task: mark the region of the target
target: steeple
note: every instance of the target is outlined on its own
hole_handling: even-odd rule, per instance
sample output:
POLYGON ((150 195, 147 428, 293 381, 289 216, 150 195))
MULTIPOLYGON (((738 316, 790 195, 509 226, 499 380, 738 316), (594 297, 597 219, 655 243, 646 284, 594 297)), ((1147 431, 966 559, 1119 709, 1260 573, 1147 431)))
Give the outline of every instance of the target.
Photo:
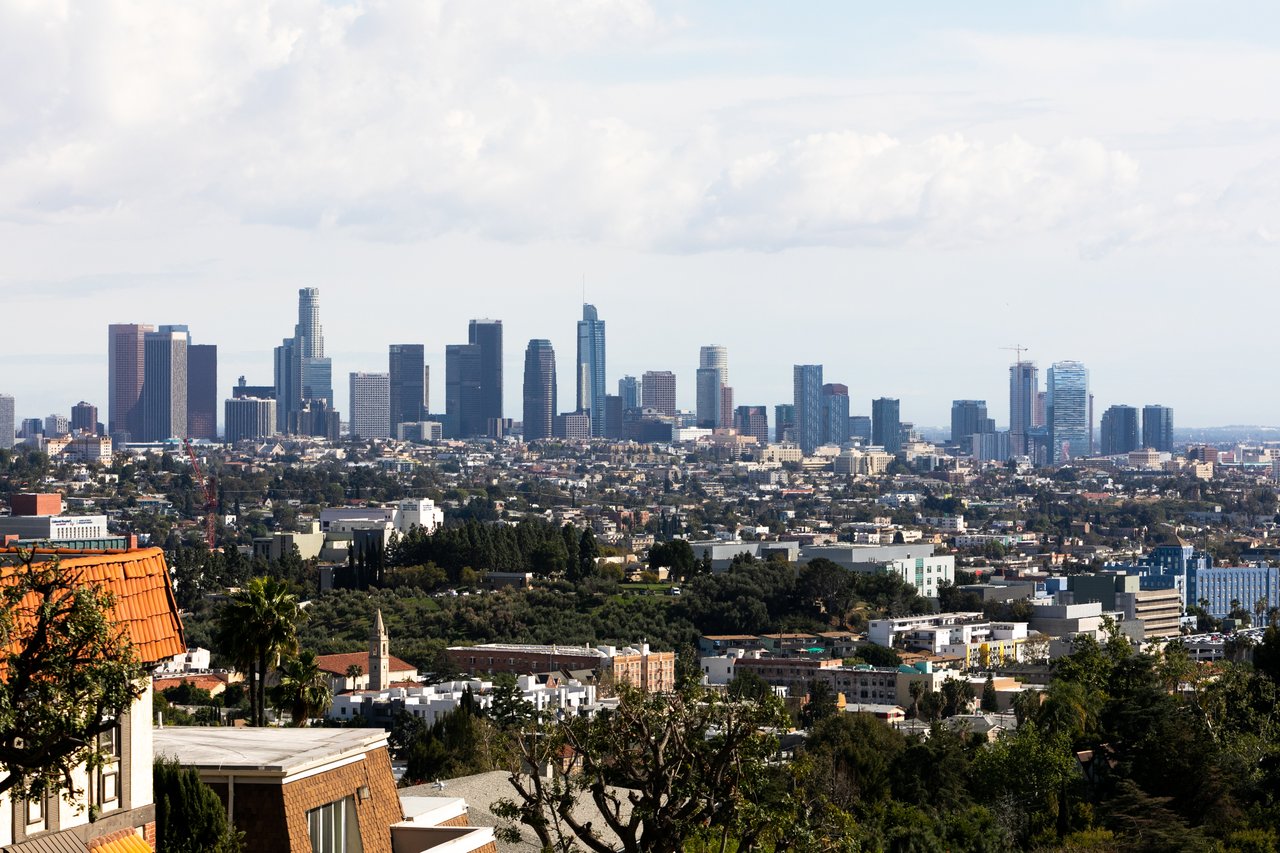
POLYGON ((368 670, 369 676, 368 688, 372 690, 381 690, 390 687, 390 661, 388 636, 380 609, 377 609, 374 624, 370 635, 369 664, 368 670))

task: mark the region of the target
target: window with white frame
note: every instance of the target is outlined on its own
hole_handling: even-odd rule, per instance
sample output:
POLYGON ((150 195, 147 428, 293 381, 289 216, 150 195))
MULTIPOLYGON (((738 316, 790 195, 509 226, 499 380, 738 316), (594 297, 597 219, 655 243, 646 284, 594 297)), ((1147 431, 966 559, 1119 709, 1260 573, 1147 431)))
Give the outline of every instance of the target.
POLYGON ((309 811, 306 814, 312 853, 363 853, 360 838, 354 797, 349 796, 309 811))

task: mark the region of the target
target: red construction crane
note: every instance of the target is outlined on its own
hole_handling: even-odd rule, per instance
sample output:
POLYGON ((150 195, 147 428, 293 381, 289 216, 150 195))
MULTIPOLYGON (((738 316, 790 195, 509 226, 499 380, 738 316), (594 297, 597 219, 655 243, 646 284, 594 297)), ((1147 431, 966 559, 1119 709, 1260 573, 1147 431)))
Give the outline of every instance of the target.
POLYGON ((205 498, 203 509, 205 516, 205 536, 207 545, 210 551, 214 550, 216 546, 216 517, 218 506, 216 485, 212 476, 206 477, 201 468, 196 454, 189 439, 184 439, 184 446, 193 470, 194 477, 201 485, 205 498))

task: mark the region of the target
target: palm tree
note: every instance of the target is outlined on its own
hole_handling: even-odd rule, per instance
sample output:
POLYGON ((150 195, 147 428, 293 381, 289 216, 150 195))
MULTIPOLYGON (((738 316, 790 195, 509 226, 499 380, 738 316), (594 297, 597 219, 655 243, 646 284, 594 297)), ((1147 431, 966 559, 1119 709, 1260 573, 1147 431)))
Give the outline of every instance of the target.
POLYGON ((249 683, 252 723, 260 727, 266 724, 265 682, 267 673, 277 666, 282 655, 295 653, 297 646, 297 625, 304 616, 296 595, 289 592, 286 583, 274 578, 258 577, 252 579, 225 604, 220 614, 217 639, 220 650, 230 658, 234 665, 249 677, 249 683))
POLYGON ((332 692, 327 674, 320 669, 316 655, 312 650, 301 651, 298 657, 283 663, 277 693, 277 710, 289 710, 295 726, 306 727, 311 719, 323 716, 332 703, 332 692))

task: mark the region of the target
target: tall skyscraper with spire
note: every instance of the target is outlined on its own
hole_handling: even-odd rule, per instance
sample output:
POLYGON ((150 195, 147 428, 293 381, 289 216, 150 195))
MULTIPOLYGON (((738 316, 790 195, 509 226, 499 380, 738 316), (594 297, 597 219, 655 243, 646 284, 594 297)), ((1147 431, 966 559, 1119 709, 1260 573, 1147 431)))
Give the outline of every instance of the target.
POLYGON ((552 437, 555 416, 557 412, 557 388, 555 358, 554 350, 550 341, 543 339, 533 339, 528 342, 525 356, 523 386, 523 420, 525 441, 530 441, 552 437))
POLYGON ((577 323, 577 407, 579 411, 589 411, 591 418, 591 433, 593 437, 604 437, 606 420, 605 399, 607 394, 606 379, 606 350, 605 321, 599 319, 596 306, 584 303, 582 319, 577 323))
POLYGON ((319 314, 319 288, 301 288, 299 292, 298 319, 293 337, 284 339, 281 346, 275 348, 275 380, 278 426, 282 432, 290 431, 291 416, 295 421, 307 401, 324 401, 329 408, 333 407, 332 361, 324 356, 324 341, 319 314))

